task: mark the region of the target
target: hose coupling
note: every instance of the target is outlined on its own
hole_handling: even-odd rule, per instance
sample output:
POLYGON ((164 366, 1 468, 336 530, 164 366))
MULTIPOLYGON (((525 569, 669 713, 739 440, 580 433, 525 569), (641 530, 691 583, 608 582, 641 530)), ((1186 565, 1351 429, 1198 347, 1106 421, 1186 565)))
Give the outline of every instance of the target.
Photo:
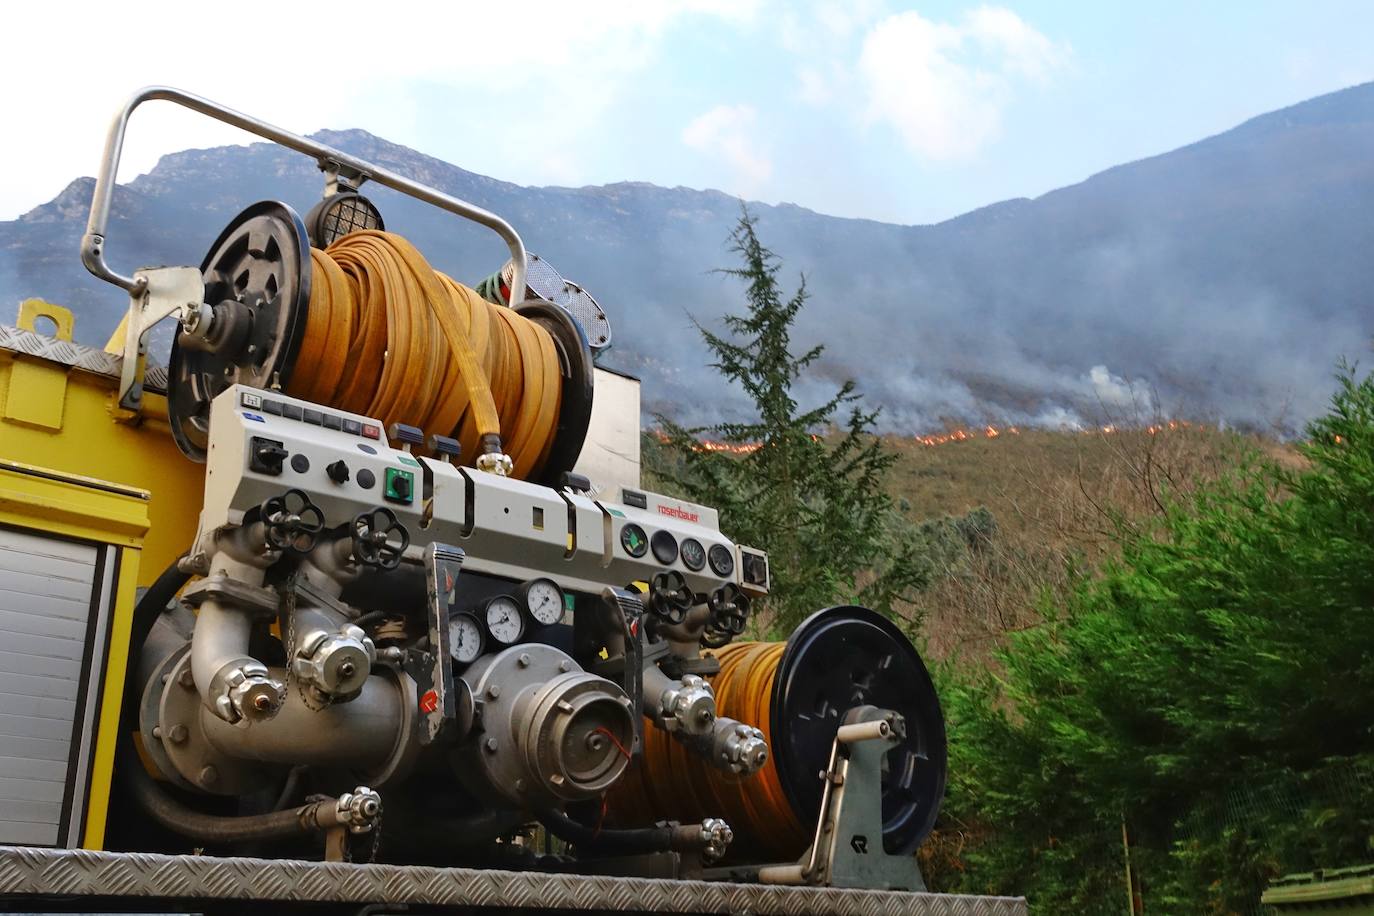
POLYGON ((703 844, 701 850, 701 856, 704 862, 709 863, 717 861, 723 857, 734 838, 733 829, 721 818, 707 818, 702 821, 700 827, 703 844))
POLYGON ((213 702, 213 710, 217 716, 230 723, 264 721, 277 715, 285 699, 285 686, 270 677, 267 667, 259 662, 250 660, 236 664, 217 674, 212 689, 216 695, 213 702))
POLYGON ((307 633, 301 641, 293 660, 293 674, 303 683, 334 699, 350 698, 357 695, 366 681, 377 658, 375 645, 362 629, 352 624, 345 624, 334 634, 319 629, 307 633))
POLYGON ((711 863, 717 861, 724 856, 734 837, 733 830, 722 818, 707 817, 698 824, 686 824, 673 827, 669 848, 679 852, 693 852, 699 854, 704 863, 711 863))
POLYGON ((713 688, 698 675, 686 674, 671 687, 663 691, 660 700, 660 720, 663 728, 670 733, 680 731, 685 735, 705 735, 710 733, 716 717, 716 706, 713 688))
POLYGON ((746 776, 753 775, 767 763, 769 752, 767 742, 762 732, 756 728, 728 718, 719 718, 715 721, 711 760, 717 767, 738 775, 746 776))
POLYGON ((475 461, 475 466, 479 470, 505 477, 511 476, 513 469, 513 459, 508 455, 498 452, 488 452, 478 456, 475 461))
POLYGON ((360 834, 371 832, 379 823, 382 812, 382 804, 380 795, 370 787, 358 786, 352 792, 341 795, 337 800, 334 813, 339 825, 346 827, 351 833, 360 834))

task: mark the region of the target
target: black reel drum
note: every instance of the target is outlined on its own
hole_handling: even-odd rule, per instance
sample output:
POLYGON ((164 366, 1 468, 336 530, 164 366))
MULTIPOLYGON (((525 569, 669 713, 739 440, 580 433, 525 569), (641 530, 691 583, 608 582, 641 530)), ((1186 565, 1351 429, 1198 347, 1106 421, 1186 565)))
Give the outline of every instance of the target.
POLYGON ((770 707, 772 750, 782 786, 795 812, 808 812, 802 823, 809 823, 820 808, 823 784, 816 774, 826 769, 834 738, 847 710, 867 704, 899 713, 905 718, 906 737, 887 753, 882 782, 883 844, 888 854, 911 854, 933 828, 943 799, 947 765, 944 722, 937 695, 927 669, 907 637, 890 621, 865 607, 845 606, 819 611, 802 623, 789 639, 774 679, 770 707))
POLYGON ((211 338, 203 343, 181 332, 175 336, 169 361, 168 412, 173 435, 180 450, 195 461, 204 462, 208 443, 210 405, 214 398, 235 383, 268 390, 286 384, 298 353, 305 329, 312 274, 309 240, 303 220, 292 208, 281 202, 265 201, 250 206, 231 221, 211 247, 203 263, 204 301, 216 309, 211 338))

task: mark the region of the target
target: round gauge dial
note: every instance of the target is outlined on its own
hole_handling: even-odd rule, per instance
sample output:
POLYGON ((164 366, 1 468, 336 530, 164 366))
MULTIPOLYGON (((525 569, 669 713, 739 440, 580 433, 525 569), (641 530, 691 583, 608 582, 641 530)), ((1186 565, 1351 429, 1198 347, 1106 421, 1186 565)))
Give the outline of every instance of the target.
POLYGON ((732 551, 723 545, 717 544, 710 547, 708 554, 709 562, 714 573, 723 578, 728 578, 733 574, 735 565, 732 551))
POLYGON ((521 588, 519 594, 523 599, 530 616, 536 623, 546 626, 557 624, 562 620, 565 612, 565 600, 563 590, 551 579, 541 578, 524 583, 521 588))
POLYGON ((525 619, 518 602, 511 596, 502 595, 490 599, 485 606, 484 617, 488 632, 495 641, 503 645, 513 645, 524 635, 525 619))
POLYGON ((620 542, 626 553, 635 558, 643 557, 647 551, 649 542, 643 528, 635 523, 625 524, 620 531, 620 542))
POLYGON ((485 647, 485 635, 480 621, 471 613, 458 613, 449 619, 449 651, 454 661, 460 664, 469 664, 481 656, 485 647))
POLYGON ((675 562, 679 554, 679 546, 675 537, 669 531, 661 530, 654 533, 650 542, 656 560, 665 566, 670 565, 675 562))
POLYGON ((680 548, 680 553, 683 564, 691 571, 699 571, 704 568, 707 560, 706 551, 700 542, 695 539, 689 538, 682 541, 680 548))

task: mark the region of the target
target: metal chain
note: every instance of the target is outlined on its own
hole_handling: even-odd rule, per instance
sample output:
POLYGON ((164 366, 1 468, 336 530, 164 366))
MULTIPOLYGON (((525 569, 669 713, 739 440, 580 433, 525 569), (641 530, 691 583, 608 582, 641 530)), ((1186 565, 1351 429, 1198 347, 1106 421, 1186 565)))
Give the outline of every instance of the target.
POLYGON ((286 676, 288 683, 293 685, 303 704, 313 712, 319 712, 331 706, 331 699, 327 696, 321 701, 313 699, 310 691, 303 686, 295 672, 296 646, 295 627, 295 613, 297 605, 297 591, 296 586, 301 574, 298 569, 290 575, 284 585, 286 593, 283 598, 283 606, 285 617, 284 635, 287 661, 286 676))

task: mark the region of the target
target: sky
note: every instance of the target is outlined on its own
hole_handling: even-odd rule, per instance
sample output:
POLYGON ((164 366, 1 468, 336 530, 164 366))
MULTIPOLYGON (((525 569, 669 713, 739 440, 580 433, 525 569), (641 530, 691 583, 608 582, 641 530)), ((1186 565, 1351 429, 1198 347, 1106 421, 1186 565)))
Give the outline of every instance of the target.
MULTIPOLYGON (((912 224, 937 222, 1002 199, 1037 196, 1115 165, 1166 151, 1234 126, 1249 117, 1374 78, 1374 2, 1349 0, 1294 2, 938 2, 719 0, 582 0, 571 2, 300 3, 282 0, 225 16, 222 4, 129 0, 99 5, 51 1, 13 6, 0 37, 0 78, 7 178, 0 185, 0 220, 11 219, 56 195, 73 177, 95 174, 109 118, 136 87, 159 82, 192 91, 296 132, 357 127, 482 174, 522 184, 582 186, 629 180, 714 189, 771 203, 790 202, 829 214, 912 224)), ((132 120, 120 180, 127 181, 175 150, 249 141, 243 134, 158 101, 140 108, 132 120)))

